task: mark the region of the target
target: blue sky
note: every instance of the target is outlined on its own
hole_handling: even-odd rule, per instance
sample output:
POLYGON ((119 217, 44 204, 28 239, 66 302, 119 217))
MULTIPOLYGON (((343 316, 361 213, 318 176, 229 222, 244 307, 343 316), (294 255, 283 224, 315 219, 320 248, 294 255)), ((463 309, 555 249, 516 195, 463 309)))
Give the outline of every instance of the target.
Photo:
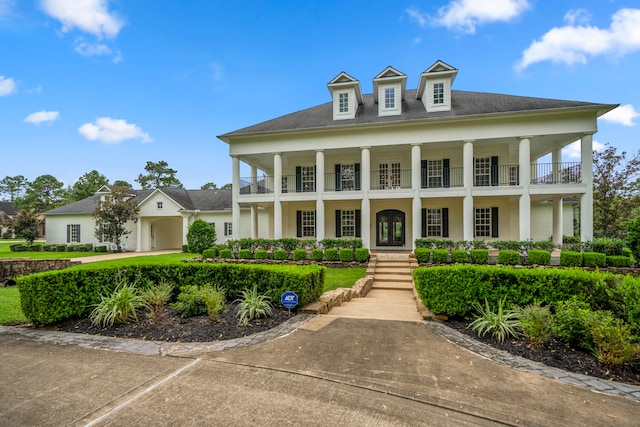
MULTIPOLYGON (((48 173, 70 186, 84 173, 96 169, 111 180, 122 179, 133 183, 148 161, 167 161, 186 188, 197 188, 209 181, 222 185, 232 180, 228 146, 215 136, 331 100, 326 84, 343 70, 359 80, 365 93, 372 92, 372 78, 389 65, 408 75, 408 88, 416 88, 419 74, 439 59, 460 70, 452 89, 617 104, 622 106, 600 119, 594 145, 608 144, 628 152, 637 151, 640 102, 640 3, 636 0, 462 0, 356 1, 72 0, 0 0, 0 177, 22 175, 31 180, 48 173)), ((564 160, 572 160, 577 152, 565 149, 564 160)))

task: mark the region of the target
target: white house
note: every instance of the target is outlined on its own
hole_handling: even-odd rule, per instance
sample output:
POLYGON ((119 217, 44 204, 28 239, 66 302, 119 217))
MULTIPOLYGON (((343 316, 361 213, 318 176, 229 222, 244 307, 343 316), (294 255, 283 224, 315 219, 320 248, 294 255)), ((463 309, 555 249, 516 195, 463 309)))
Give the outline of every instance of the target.
MULTIPOLYGON (((127 250, 143 251, 180 248, 185 244, 188 228, 197 218, 215 226, 217 236, 217 243, 223 243, 232 238, 233 228, 231 206, 232 197, 231 190, 225 189, 199 190, 187 190, 179 188, 166 188, 153 190, 131 190, 132 196, 138 203, 139 211, 137 221, 130 222, 127 227, 130 232, 122 239, 127 250)), ((78 244, 91 243, 95 245, 105 244, 100 237, 95 237, 96 223, 92 216, 101 198, 110 191, 108 187, 102 187, 94 196, 45 212, 47 232, 46 240, 48 244, 78 244)), ((248 208, 240 207, 240 221, 249 222, 250 212, 248 208)), ((260 227, 268 228, 267 215, 260 214, 260 227)))
POLYGON ((597 118, 618 105, 451 90, 459 70, 439 60, 418 76, 417 89, 406 90, 408 76, 389 66, 373 78, 373 93, 363 95, 359 81, 343 71, 328 83, 330 102, 221 135, 219 139, 227 143, 232 161, 233 215, 233 238, 244 236, 274 238, 291 237, 316 238, 361 237, 365 247, 372 249, 412 248, 415 238, 425 237, 458 240, 546 240, 561 241, 563 234, 573 235, 577 224, 581 240, 591 240, 593 227, 592 136, 597 130, 597 118), (561 149, 578 139, 582 150, 580 162, 562 162, 561 149), (249 221, 244 220, 242 206, 250 206, 249 221), (248 166, 249 176, 241 176, 241 163, 248 166), (259 212, 263 212, 269 219, 262 220, 259 212))

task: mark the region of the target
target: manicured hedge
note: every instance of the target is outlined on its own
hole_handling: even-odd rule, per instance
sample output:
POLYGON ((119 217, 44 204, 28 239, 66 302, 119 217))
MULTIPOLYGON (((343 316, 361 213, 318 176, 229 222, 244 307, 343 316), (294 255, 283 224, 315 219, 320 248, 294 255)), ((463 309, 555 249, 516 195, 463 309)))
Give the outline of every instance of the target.
POLYGON ((366 262, 369 260, 369 249, 367 248, 357 248, 355 251, 355 257, 356 261, 361 263, 366 262))
POLYGON ((267 250, 263 249, 257 249, 256 251, 255 249, 254 255, 255 259, 260 260, 265 260, 269 257, 268 256, 267 250))
POLYGON ((611 256, 607 256, 606 259, 607 266, 614 267, 630 267, 631 265, 631 260, 629 257, 620 255, 615 255, 611 256))
POLYGON ((438 264, 444 264, 448 262, 449 255, 449 251, 445 249, 434 249, 432 253, 433 263, 438 264))
POLYGON ((250 249, 240 249, 238 252, 238 259, 250 259, 252 258, 252 254, 250 249))
POLYGON ((339 259, 338 250, 335 248, 327 248, 325 251, 325 259, 328 261, 338 261, 339 259))
POLYGON ((224 259, 230 259, 233 257, 231 249, 221 249, 220 252, 220 257, 224 259))
POLYGON ((565 251, 563 250, 560 255, 560 265, 567 267, 578 267, 582 266, 582 253, 575 251, 565 251))
POLYGON ((287 260, 288 257, 287 252, 285 249, 278 249, 274 251, 274 260, 287 260))
POLYGON ((322 261, 324 257, 324 253, 322 249, 316 248, 312 250, 311 255, 311 259, 314 261, 318 262, 322 261))
POLYGON ((451 259, 453 263, 468 263, 469 261, 469 256, 466 250, 462 249, 451 250, 451 259))
POLYGON ((323 291, 325 267, 316 265, 274 266, 198 263, 179 263, 175 264, 143 265, 118 268, 113 267, 85 266, 34 274, 17 278, 21 300, 21 307, 25 316, 34 324, 49 324, 76 316, 84 316, 90 312, 92 304, 97 304, 100 300, 100 294, 108 294, 112 292, 121 278, 133 283, 146 283, 147 279, 152 283, 157 283, 163 280, 173 283, 178 287, 208 283, 221 286, 225 289, 228 299, 233 299, 244 289, 257 285, 259 293, 267 294, 273 303, 278 306, 282 293, 289 290, 294 291, 298 296, 301 306, 317 300, 323 291))
POLYGON ((606 266, 606 256, 604 253, 592 252, 583 252, 582 255, 583 266, 587 267, 596 268, 601 268, 606 266))
POLYGON ((422 264, 427 263, 429 262, 431 255, 431 250, 426 248, 418 247, 414 249, 414 254, 417 261, 422 264))
POLYGON ((215 248, 207 248, 209 249, 205 249, 202 253, 203 258, 208 259, 206 258, 210 258, 212 259, 217 257, 217 249, 215 248))
POLYGON ((528 265, 537 265, 546 266, 550 265, 551 255, 549 251, 545 250, 540 250, 530 249, 528 252, 528 265))
POLYGON ((302 261, 306 259, 306 251, 307 250, 299 248, 301 249, 295 249, 293 252, 293 260, 296 261, 302 261))
POLYGON ((520 255, 518 251, 509 249, 503 249, 499 251, 498 258, 498 264, 509 265, 515 265, 520 264, 520 255))
POLYGON ((471 314, 473 304, 486 299, 494 306, 501 298, 506 297, 505 308, 515 304, 522 306, 538 301, 544 305, 568 299, 574 295, 584 296, 587 289, 594 289, 598 283, 613 275, 605 273, 557 269, 520 269, 505 267, 455 265, 456 266, 424 267, 416 268, 413 272, 416 289, 423 302, 432 312, 452 316, 467 316, 471 314))
POLYGON ((484 265, 489 264, 489 251, 486 249, 474 249, 470 250, 470 255, 471 261, 473 264, 477 264, 484 265))
POLYGON ((341 248, 339 251, 339 255, 340 261, 345 262, 349 262, 353 261, 354 257, 354 253, 353 249, 349 248, 341 248))

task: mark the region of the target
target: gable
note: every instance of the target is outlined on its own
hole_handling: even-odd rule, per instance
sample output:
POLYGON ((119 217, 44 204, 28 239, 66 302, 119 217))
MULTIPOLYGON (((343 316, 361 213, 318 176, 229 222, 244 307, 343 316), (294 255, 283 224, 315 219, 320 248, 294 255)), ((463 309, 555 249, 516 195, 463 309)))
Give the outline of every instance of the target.
POLYGON ((179 211, 185 209, 174 200, 160 190, 156 190, 139 204, 139 216, 174 216, 179 215, 179 211))

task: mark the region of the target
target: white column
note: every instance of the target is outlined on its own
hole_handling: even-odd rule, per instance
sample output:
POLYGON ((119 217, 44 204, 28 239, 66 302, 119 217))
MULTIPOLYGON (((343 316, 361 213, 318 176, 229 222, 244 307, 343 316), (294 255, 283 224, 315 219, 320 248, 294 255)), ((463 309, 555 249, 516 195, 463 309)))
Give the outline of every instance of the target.
POLYGON ((316 239, 319 241, 325 239, 325 212, 323 199, 325 188, 325 167, 324 154, 323 150, 316 150, 316 192, 317 196, 316 205, 316 239))
POLYGON ((282 209, 280 199, 282 191, 282 159, 280 153, 274 153, 274 207, 273 211, 274 229, 274 239, 282 239, 282 209))
POLYGON ((553 199, 553 232, 552 239, 553 243, 558 245, 562 244, 563 236, 563 202, 561 196, 555 196, 553 199))
POLYGON ((528 137, 522 137, 519 142, 519 154, 520 184, 523 192, 519 200, 519 241, 527 241, 531 239, 531 206, 529 190, 531 177, 530 141, 528 137))
POLYGON ((182 240, 182 244, 185 245, 188 243, 187 240, 187 236, 189 225, 189 218, 187 214, 183 214, 182 219, 183 225, 182 240))
POLYGON ((259 230, 258 229, 258 207, 252 203, 251 208, 251 235, 253 239, 257 239, 259 230))
POLYGON ((137 219, 136 226, 136 250, 137 252, 142 251, 142 238, 143 240, 142 231, 142 218, 138 217, 137 219))
POLYGON ((421 209, 422 207, 420 195, 421 183, 421 144, 413 144, 411 150, 411 163, 412 167, 411 174, 413 195, 412 206, 412 238, 411 246, 412 250, 415 249, 415 240, 421 238, 421 209))
POLYGON ((465 195, 463 201, 463 240, 468 241, 474 240, 474 210, 472 193, 474 182, 473 140, 468 140, 463 142, 463 182, 465 190, 465 195))
POLYGON ((580 222, 581 242, 589 241, 593 239, 593 158, 592 135, 588 134, 581 137, 581 168, 582 182, 586 187, 584 195, 580 198, 580 222))
POLYGON ((238 157, 232 155, 232 238, 237 241, 240 237, 241 226, 240 221, 240 206, 239 202, 240 188, 240 161, 238 157))
POLYGON ((562 172, 561 163, 562 161, 561 148, 555 148, 552 152, 552 161, 553 183, 562 183, 562 178, 561 176, 562 172))
POLYGON ((363 198, 361 204, 361 238, 363 243, 363 247, 370 249, 372 247, 370 231, 371 227, 371 217, 369 193, 370 187, 371 170, 370 161, 370 147, 361 147, 361 188, 363 192, 363 198))

